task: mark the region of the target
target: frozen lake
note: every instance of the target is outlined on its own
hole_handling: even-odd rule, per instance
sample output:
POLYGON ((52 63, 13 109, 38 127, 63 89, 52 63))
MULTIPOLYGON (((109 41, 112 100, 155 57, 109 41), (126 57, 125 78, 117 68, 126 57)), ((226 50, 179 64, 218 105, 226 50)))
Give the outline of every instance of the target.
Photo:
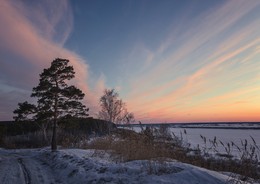
MULTIPOLYGON (((210 145, 208 140, 210 139, 213 140, 215 136, 218 143, 218 148, 217 150, 221 153, 225 153, 225 149, 224 148, 220 143, 219 141, 222 141, 225 145, 226 147, 227 143, 229 143, 234 142, 238 147, 243 148, 241 141, 243 141, 243 143, 246 139, 248 143, 248 148, 250 144, 253 145, 254 143, 251 138, 252 136, 258 146, 260 149, 260 129, 229 129, 207 128, 174 128, 170 127, 169 130, 173 133, 180 138, 181 136, 184 142, 190 143, 191 147, 195 147, 200 146, 200 148, 205 146, 205 144, 202 138, 201 139, 201 135, 207 138, 206 146, 209 147, 210 145)), ((234 148, 230 150, 233 155, 238 155, 238 150, 233 147, 234 148)), ((141 130, 142 129, 138 126, 134 126, 133 128, 135 132, 140 132, 141 130)), ((258 149, 258 156, 260 159, 260 152, 258 149)))
POLYGON ((182 135, 184 140, 185 140, 192 144, 192 145, 203 144, 203 140, 200 135, 212 140, 216 137, 218 141, 219 140, 220 140, 224 143, 233 142, 238 145, 242 144, 241 143, 241 140, 245 140, 246 139, 249 143, 253 144, 253 142, 251 139, 252 136, 257 143, 260 147, 260 130, 248 129, 211 129, 201 128, 203 129, 197 128, 170 128, 171 132, 174 132, 175 135, 180 136, 182 135), (184 134, 184 130, 186 130, 186 134, 184 134))

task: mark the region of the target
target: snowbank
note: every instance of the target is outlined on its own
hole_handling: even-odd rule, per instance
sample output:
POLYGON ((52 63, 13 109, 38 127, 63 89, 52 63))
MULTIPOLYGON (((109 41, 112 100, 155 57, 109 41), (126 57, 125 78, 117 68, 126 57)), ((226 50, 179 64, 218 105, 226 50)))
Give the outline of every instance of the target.
POLYGON ((18 181, 20 183, 61 183, 76 184, 91 183, 95 184, 102 183, 149 183, 153 184, 158 183, 185 184, 225 184, 230 178, 226 175, 191 165, 178 162, 173 160, 161 162, 142 160, 126 162, 119 162, 111 158, 108 152, 93 150, 71 149, 65 149, 54 152, 47 148, 43 149, 10 150, 0 149, 0 183, 13 183, 18 181))
POLYGON ((109 154, 102 151, 92 150, 70 149, 65 150, 61 150, 55 153, 52 153, 44 149, 38 157, 48 164, 55 172, 59 174, 59 177, 65 179, 67 183, 161 183, 184 184, 198 184, 202 183, 219 184, 226 183, 229 177, 217 172, 174 161, 160 163, 156 162, 141 160, 122 163, 114 161, 110 158, 109 154))

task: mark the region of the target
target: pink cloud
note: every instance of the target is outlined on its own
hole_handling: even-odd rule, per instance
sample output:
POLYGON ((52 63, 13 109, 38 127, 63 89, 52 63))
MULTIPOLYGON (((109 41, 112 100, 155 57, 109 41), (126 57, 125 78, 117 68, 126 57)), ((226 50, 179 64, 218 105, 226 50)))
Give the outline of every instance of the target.
MULTIPOLYGON (((216 9, 214 8, 198 17, 194 21, 194 27, 179 35, 176 35, 175 26, 171 33, 158 50, 152 53, 153 58, 164 58, 151 62, 152 66, 149 66, 149 70, 142 69, 147 72, 131 78, 131 90, 127 98, 129 105, 133 111, 145 120, 163 121, 167 119, 174 121, 188 121, 194 119, 194 121, 199 120, 211 120, 204 114, 205 112, 201 107, 210 96, 218 95, 217 91, 224 86, 228 86, 234 83, 240 84, 239 88, 242 82, 248 82, 246 79, 240 82, 237 78, 255 71, 259 68, 254 61, 242 68, 240 67, 232 73, 228 70, 234 63, 236 58, 239 62, 249 61, 256 58, 259 49, 257 49, 260 42, 257 31, 259 28, 259 19, 253 19, 242 27, 232 31, 234 25, 239 22, 251 11, 260 4, 258 0, 248 4, 244 1, 228 1, 221 7, 216 9), (216 44, 212 42, 217 41, 218 36, 226 34, 231 31, 229 35, 226 39, 216 44), (195 56, 195 51, 203 47, 205 52, 201 52, 198 60, 195 56), (183 44, 176 46, 174 41, 179 37, 183 44), (187 73, 183 73, 191 66, 197 69, 187 73), (164 51, 172 49, 172 53, 164 56, 164 51), (182 83, 175 88, 174 86, 180 78, 182 83), (211 48, 206 47, 208 42, 215 46, 211 48), (227 77, 225 81, 221 81, 223 75, 227 77), (197 111, 196 115, 189 112, 193 111, 197 111), (245 55, 241 56, 244 52, 249 52, 245 55), (163 76, 165 80, 160 80, 163 76), (189 118, 185 114, 190 114, 189 118)), ((214 103, 207 104, 207 109, 214 103)), ((253 97, 250 101, 259 100, 253 97)), ((241 101, 244 99, 239 98, 235 101, 241 101)), ((248 88, 255 88, 253 84, 248 88)), ((253 81, 253 77, 248 80, 253 81)), ((143 67, 147 67, 144 63, 143 67)))
POLYGON ((0 48, 15 56, 15 59, 10 61, 6 59, 0 58, 0 62, 1 66, 6 66, 5 68, 1 68, 0 70, 6 69, 3 81, 7 85, 12 85, 14 80, 19 79, 19 84, 14 84, 21 86, 25 85, 33 87, 37 84, 39 79, 38 76, 43 69, 50 66, 51 61, 59 57, 69 59, 75 70, 76 76, 74 84, 83 90, 86 95, 85 99, 86 105, 90 107, 93 114, 98 103, 96 94, 100 94, 102 89, 98 88, 92 90, 88 85, 89 79, 89 67, 85 60, 75 53, 64 48, 63 45, 72 29, 72 21, 73 19, 68 1, 46 1, 43 8, 36 3, 35 7, 28 8, 24 3, 26 2, 14 3, 12 1, 2 0, 0 8, 0 22, 1 26, 0 35, 0 48), (28 66, 28 68, 23 68, 26 71, 20 72, 18 66, 21 66, 20 70, 22 71, 22 66, 28 66), (56 32, 58 26, 61 26, 64 31, 58 30, 60 32, 56 32), (14 72, 14 68, 19 72, 14 72), (57 40, 57 35, 59 36, 57 40))
MULTIPOLYGON (((208 42, 212 40, 225 31, 231 27, 260 3, 259 1, 254 1, 251 3, 247 3, 244 1, 238 0, 240 1, 228 1, 221 7, 217 9, 211 9, 200 16, 195 18, 194 25, 191 29, 182 27, 182 29, 187 30, 186 32, 176 35, 175 36, 177 27, 173 27, 172 34, 168 36, 157 51, 153 53, 153 57, 158 56, 164 56, 165 59, 159 62, 155 62, 151 70, 150 70, 144 75, 139 78, 133 84, 135 88, 140 88, 148 81, 152 81, 157 80, 158 76, 162 76, 173 71, 171 70, 180 67, 182 61, 185 60, 192 55, 194 51, 208 42), (163 54, 165 50, 170 49, 175 44, 175 40, 178 36, 183 41, 181 45, 174 46, 172 53, 166 56, 163 54)), ((240 42, 247 36, 251 34, 256 30, 259 29, 259 20, 256 20, 247 26, 235 32, 235 36, 230 36, 232 37, 228 40, 232 42, 230 44, 228 41, 223 43, 216 49, 213 50, 216 52, 213 56, 219 56, 216 54, 222 54, 224 53, 219 51, 226 51, 231 48, 235 46, 240 42)), ((205 63, 209 62, 211 58, 206 58, 205 61, 199 61, 205 63)))

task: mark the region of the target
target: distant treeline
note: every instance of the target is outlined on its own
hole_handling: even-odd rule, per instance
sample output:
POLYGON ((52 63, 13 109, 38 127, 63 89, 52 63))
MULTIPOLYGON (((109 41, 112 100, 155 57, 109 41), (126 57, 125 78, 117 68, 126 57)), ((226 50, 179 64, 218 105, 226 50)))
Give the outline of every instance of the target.
MULTIPOLYGON (((59 122, 59 128, 66 132, 73 134, 83 134, 88 135, 92 134, 103 135, 116 128, 116 125, 110 122, 109 122, 102 120, 91 118, 71 118, 59 122)), ((38 123, 33 121, 25 121, 21 122, 9 121, 4 121, 0 122, 0 144, 2 139, 2 138, 8 136, 25 135, 29 133, 40 131, 41 131, 40 127, 38 123)), ((49 129, 53 128, 51 126, 47 128, 49 129)))

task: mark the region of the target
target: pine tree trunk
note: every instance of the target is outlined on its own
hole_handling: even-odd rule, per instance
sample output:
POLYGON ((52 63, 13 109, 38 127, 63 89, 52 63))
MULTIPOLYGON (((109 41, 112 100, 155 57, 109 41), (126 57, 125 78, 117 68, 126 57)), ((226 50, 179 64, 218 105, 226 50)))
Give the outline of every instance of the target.
POLYGON ((57 119, 56 118, 54 119, 53 130, 52 140, 51 147, 52 151, 57 151, 57 138, 56 133, 57 119))
MULTIPOLYGON (((58 95, 56 92, 55 96, 54 111, 54 115, 53 130, 52 140, 51 147, 52 151, 57 151, 57 132, 56 130, 57 126, 58 110, 58 95)), ((59 88, 57 80, 57 77, 55 77, 56 88, 58 89, 59 88)))

